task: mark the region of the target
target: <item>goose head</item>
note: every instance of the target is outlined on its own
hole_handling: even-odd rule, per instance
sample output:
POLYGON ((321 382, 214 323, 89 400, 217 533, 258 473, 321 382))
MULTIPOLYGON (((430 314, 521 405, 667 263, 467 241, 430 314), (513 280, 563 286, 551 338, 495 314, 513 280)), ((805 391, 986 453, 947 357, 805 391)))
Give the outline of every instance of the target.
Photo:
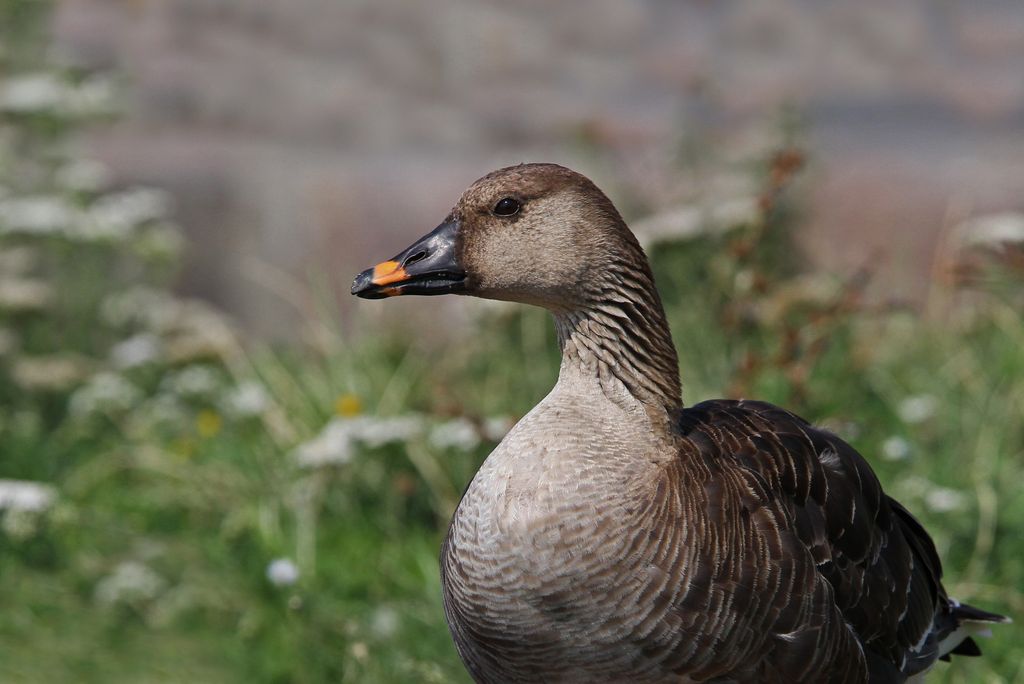
POLYGON ((459 294, 538 305, 553 312, 565 371, 618 381, 645 406, 655 408, 667 426, 667 412, 681 405, 677 357, 647 258, 609 199, 587 177, 555 164, 526 164, 497 170, 472 183, 442 224, 394 257, 360 273, 353 282, 352 294, 370 299, 404 295, 459 294))
POLYGON ((391 259, 359 273, 352 284, 352 294, 368 299, 407 295, 460 294, 539 305, 554 311, 571 310, 583 305, 589 294, 601 289, 609 265, 626 260, 648 270, 641 249, 610 201, 588 178, 556 164, 526 164, 497 170, 473 182, 439 226, 391 259))

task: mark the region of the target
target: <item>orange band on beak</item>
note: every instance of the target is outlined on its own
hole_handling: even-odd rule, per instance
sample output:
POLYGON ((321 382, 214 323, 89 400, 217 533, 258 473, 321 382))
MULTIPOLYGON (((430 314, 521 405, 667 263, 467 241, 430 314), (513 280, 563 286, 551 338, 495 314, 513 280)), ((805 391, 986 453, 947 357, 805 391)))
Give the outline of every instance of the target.
POLYGON ((373 270, 372 284, 381 286, 403 281, 408 277, 405 271, 397 261, 385 261, 375 266, 373 270))

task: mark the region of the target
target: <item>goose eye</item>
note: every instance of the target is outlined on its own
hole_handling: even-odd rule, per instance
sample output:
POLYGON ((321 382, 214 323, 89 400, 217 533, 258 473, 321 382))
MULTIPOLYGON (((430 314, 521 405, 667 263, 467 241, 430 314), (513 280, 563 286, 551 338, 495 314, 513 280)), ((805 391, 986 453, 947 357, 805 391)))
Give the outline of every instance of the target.
POLYGON ((521 207, 520 202, 515 199, 510 197, 506 197, 497 202, 493 209, 493 214, 500 216, 511 216, 517 213, 521 207))

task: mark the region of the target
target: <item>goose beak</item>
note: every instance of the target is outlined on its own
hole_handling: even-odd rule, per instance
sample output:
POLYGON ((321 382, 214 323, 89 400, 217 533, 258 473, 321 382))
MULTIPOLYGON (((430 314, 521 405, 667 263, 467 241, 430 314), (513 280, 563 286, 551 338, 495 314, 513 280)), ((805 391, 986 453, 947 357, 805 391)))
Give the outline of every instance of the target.
POLYGON ((369 300, 401 295, 436 295, 464 292, 466 275, 458 260, 456 245, 459 223, 457 219, 449 219, 392 259, 380 263, 356 276, 351 289, 352 294, 369 300))

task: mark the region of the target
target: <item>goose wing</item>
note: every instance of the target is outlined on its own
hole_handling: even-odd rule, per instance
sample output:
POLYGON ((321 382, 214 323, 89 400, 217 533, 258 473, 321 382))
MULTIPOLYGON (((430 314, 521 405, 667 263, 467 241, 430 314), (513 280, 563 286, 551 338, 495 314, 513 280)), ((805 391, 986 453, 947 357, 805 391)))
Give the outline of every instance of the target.
MULTIPOLYGON (((771 497, 782 503, 793 530, 812 557, 818 574, 830 584, 835 604, 860 641, 873 680, 897 681, 928 668, 940 655, 939 643, 956 629, 955 604, 948 599, 941 584, 941 564, 932 541, 919 522, 900 504, 884 494, 878 480, 864 458, 843 440, 778 407, 763 402, 718 400, 701 403, 680 413, 678 425, 684 435, 715 451, 733 467, 756 474, 771 497)), ((977 650, 973 643, 963 650, 977 650)))

